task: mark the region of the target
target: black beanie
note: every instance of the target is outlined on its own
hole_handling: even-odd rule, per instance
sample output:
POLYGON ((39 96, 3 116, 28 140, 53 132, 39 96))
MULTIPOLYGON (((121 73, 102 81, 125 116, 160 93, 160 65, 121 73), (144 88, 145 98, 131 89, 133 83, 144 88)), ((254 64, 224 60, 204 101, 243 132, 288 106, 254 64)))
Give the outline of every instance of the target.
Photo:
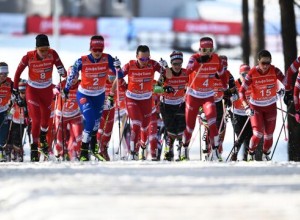
POLYGON ((43 34, 40 34, 36 36, 36 47, 50 46, 49 43, 48 38, 47 36, 43 34))

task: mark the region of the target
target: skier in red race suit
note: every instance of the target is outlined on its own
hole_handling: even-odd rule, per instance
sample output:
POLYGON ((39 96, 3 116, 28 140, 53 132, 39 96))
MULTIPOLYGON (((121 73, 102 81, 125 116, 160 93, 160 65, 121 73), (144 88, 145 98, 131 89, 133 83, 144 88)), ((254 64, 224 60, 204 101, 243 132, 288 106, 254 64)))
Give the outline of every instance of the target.
POLYGON ((28 65, 28 83, 26 91, 27 104, 30 117, 32 121, 32 137, 33 137, 31 145, 31 161, 34 162, 39 161, 39 157, 38 150, 47 157, 48 155, 48 144, 46 138, 48 127, 49 118, 51 113, 51 104, 53 95, 52 88, 52 79, 53 65, 55 65, 60 75, 61 76, 65 77, 67 73, 56 51, 50 48, 48 37, 43 34, 36 35, 36 49, 28 52, 22 59, 16 71, 14 79, 14 93, 18 96, 18 84, 22 73, 28 65), (40 147, 38 144, 40 141, 40 147))
MULTIPOLYGON (((287 82, 287 84, 292 84, 292 81, 295 75, 298 74, 298 70, 300 67, 300 56, 294 60, 286 72, 287 82)), ((293 101, 293 90, 290 90, 285 92, 284 101, 285 104, 288 105, 293 101)), ((297 83, 299 75, 298 75, 296 80, 296 84, 297 83)), ((295 87, 296 89, 296 85, 295 83, 295 87)), ((296 93, 298 93, 297 90, 296 93)), ((294 91, 295 93, 295 90, 294 91)), ((294 99, 295 101, 295 98, 294 99)))
POLYGON ((3 62, 0 62, 0 162, 6 160, 5 156, 5 152, 4 145, 6 144, 9 131, 10 121, 8 117, 11 104, 11 100, 12 88, 13 83, 10 77, 8 77, 8 72, 9 74, 7 63, 3 62))
MULTIPOLYGON (((80 81, 76 78, 74 78, 71 85, 67 99, 63 96, 61 91, 65 87, 66 81, 65 79, 53 89, 55 95, 57 95, 57 106, 55 110, 55 128, 57 141, 55 146, 57 154, 55 155, 57 158, 64 157, 68 160, 74 160, 79 157, 83 126, 83 121, 78 104, 76 99, 76 95, 80 81), (69 136, 67 133, 67 127, 69 127, 69 136)), ((68 76, 72 70, 72 65, 68 70, 68 76)))
POLYGON ((287 82, 287 77, 283 75, 280 69, 271 64, 271 56, 270 52, 266 50, 263 50, 258 53, 258 65, 252 68, 246 76, 244 81, 239 91, 239 95, 242 100, 246 113, 250 117, 253 134, 250 141, 248 155, 249 160, 255 160, 255 152, 260 140, 264 135, 263 152, 263 160, 270 160, 269 156, 271 152, 270 150, 273 143, 273 134, 275 129, 277 110, 276 106, 277 96, 277 80, 280 80, 284 85, 286 90, 290 91, 291 87, 287 82), (246 91, 251 87, 251 92, 249 101, 247 100, 246 91))
MULTIPOLYGON (((142 130, 147 131, 148 129, 151 117, 152 105, 153 81, 155 72, 159 72, 161 74, 165 71, 162 66, 168 69, 166 61, 162 60, 158 63, 157 61, 150 59, 150 50, 148 46, 144 45, 139 45, 136 51, 136 60, 130 60, 122 69, 124 76, 128 75, 128 88, 126 92, 126 102, 128 115, 131 120, 131 138, 130 142, 131 158, 133 160, 138 160, 138 152, 140 147, 144 149, 146 148, 145 144, 146 144, 148 137, 148 132, 141 132, 142 130)), ((120 61, 114 63, 116 68, 120 68, 120 61)))
MULTIPOLYGON (((210 142, 213 149, 212 156, 214 160, 220 159, 218 151, 219 145, 219 137, 216 122, 216 108, 214 100, 214 89, 213 85, 215 81, 216 76, 220 78, 222 82, 224 91, 227 87, 227 83, 222 62, 218 55, 213 52, 213 40, 207 36, 200 39, 200 45, 199 52, 191 56, 187 68, 187 73, 189 76, 189 83, 186 95, 186 106, 185 110, 186 124, 186 128, 183 135, 183 141, 184 151, 181 157, 182 160, 189 160, 189 148, 188 148, 192 134, 194 129, 199 108, 202 106, 207 119, 210 132, 210 142)), ((212 149, 208 149, 209 153, 212 149)))

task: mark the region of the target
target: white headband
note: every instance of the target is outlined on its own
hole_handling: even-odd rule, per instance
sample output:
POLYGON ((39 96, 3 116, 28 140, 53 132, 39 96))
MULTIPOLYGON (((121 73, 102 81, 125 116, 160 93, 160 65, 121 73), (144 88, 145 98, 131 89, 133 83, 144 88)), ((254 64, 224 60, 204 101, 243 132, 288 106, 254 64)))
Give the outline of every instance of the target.
POLYGON ((0 73, 8 73, 8 66, 0 66, 0 73))

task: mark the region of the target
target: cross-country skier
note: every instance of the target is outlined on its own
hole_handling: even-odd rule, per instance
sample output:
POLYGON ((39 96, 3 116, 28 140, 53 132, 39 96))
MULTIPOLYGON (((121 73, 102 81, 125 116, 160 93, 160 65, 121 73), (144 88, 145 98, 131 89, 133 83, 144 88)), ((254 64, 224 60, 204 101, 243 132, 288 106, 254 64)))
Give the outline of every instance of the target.
MULTIPOLYGON (((74 62, 71 74, 68 76, 66 86, 63 91, 67 97, 71 87, 73 79, 78 78, 80 70, 81 72, 81 81, 78 88, 77 97, 77 101, 84 118, 84 128, 82 138, 80 161, 89 161, 89 147, 91 148, 91 152, 98 160, 102 160, 102 158, 99 154, 96 148, 97 139, 96 136, 99 126, 104 104, 106 81, 108 77, 112 82, 115 78, 115 76, 111 78, 107 75, 110 71, 116 74, 116 71, 114 65, 114 58, 109 54, 103 53, 104 47, 104 36, 96 35, 91 37, 89 50, 90 49, 91 53, 87 55, 84 55, 74 62)), ((113 99, 111 96, 110 101, 112 106, 113 99)))
MULTIPOLYGON (((286 72, 287 80, 287 84, 291 84, 295 74, 298 74, 298 70, 300 67, 300 56, 294 60, 286 72)), ((293 90, 288 90, 290 91, 285 91, 284 99, 284 103, 287 105, 289 105, 293 99, 293 90)), ((297 82, 297 79, 296 80, 297 82)))
MULTIPOLYGON (((60 91, 65 87, 66 81, 65 79, 53 89, 55 95, 57 95, 57 106, 55 110, 55 124, 56 142, 55 146, 57 155, 55 155, 57 158, 64 157, 69 160, 75 160, 79 155, 79 147, 81 143, 83 125, 83 121, 78 104, 76 99, 76 95, 80 81, 78 78, 74 78, 71 85, 69 89, 68 99, 66 99, 60 91), (69 133, 67 132, 69 129, 69 133)), ((68 68, 68 77, 72 70, 72 66, 68 68)))
POLYGON ((28 65, 28 83, 26 91, 27 104, 30 117, 32 121, 32 128, 31 132, 33 137, 31 145, 31 162, 39 161, 39 156, 38 151, 48 157, 48 144, 46 138, 48 127, 49 119, 51 112, 51 104, 53 95, 52 88, 52 79, 53 65, 55 65, 60 76, 66 77, 66 71, 56 51, 50 48, 48 37, 43 34, 36 35, 36 49, 28 52, 22 59, 16 71, 14 79, 14 92, 18 97, 18 84, 22 73, 28 65), (40 141, 40 147, 38 144, 40 141))
POLYGON ((218 147, 219 149, 219 137, 216 122, 216 107, 214 101, 214 83, 216 75, 221 79, 224 91, 227 87, 227 82, 224 73, 224 67, 221 60, 217 54, 213 52, 214 48, 212 39, 208 37, 204 37, 200 39, 200 45, 199 52, 191 56, 187 68, 187 73, 189 76, 189 83, 186 95, 186 106, 185 110, 186 124, 186 128, 183 135, 183 143, 184 149, 182 157, 187 160, 189 159, 189 144, 194 129, 199 108, 202 106, 208 122, 210 133, 210 140, 213 150, 212 155, 214 160, 219 159, 218 147))
POLYGON ((246 76, 244 81, 239 91, 239 95, 241 99, 246 113, 250 118, 253 131, 253 135, 251 138, 249 146, 249 160, 255 160, 255 152, 260 140, 264 135, 263 152, 263 160, 270 160, 269 156, 271 152, 270 150, 273 142, 273 134, 275 129, 277 110, 276 106, 277 96, 277 80, 280 80, 284 85, 286 90, 290 90, 292 86, 286 83, 287 78, 278 68, 271 64, 272 59, 270 51, 262 50, 258 54, 258 65, 253 67, 246 76), (246 91, 251 88, 250 98, 249 101, 247 100, 246 91))
POLYGON ((23 147, 24 147, 22 142, 23 140, 24 131, 26 126, 28 126, 30 122, 26 103, 26 94, 25 96, 27 82, 26 80, 20 79, 19 86, 18 84, 19 97, 14 102, 10 113, 12 114, 12 123, 10 131, 9 139, 7 145, 11 147, 11 149, 12 161, 23 162, 23 147))
POLYGON ((0 62, 0 162, 5 160, 5 152, 4 145, 6 144, 8 136, 10 121, 8 117, 9 111, 11 105, 12 87, 13 83, 10 77, 8 77, 9 72, 8 68, 8 64, 4 62, 0 62))
POLYGON ((170 55, 171 70, 172 74, 172 78, 168 79, 163 74, 163 78, 159 80, 165 88, 170 87, 174 89, 174 93, 170 93, 164 92, 161 97, 160 110, 166 131, 166 147, 164 151, 164 159, 170 161, 174 160, 174 143, 177 138, 179 143, 178 150, 178 154, 179 158, 182 145, 182 138, 183 132, 186 126, 185 119, 185 100, 184 100, 186 89, 188 83, 189 77, 186 72, 186 68, 182 68, 183 58, 183 53, 179 51, 173 51, 170 55))
MULTIPOLYGON (((166 70, 164 69, 168 69, 166 60, 162 60, 158 63, 157 61, 150 59, 150 50, 148 46, 144 45, 138 45, 136 52, 136 60, 131 60, 123 66, 122 71, 124 76, 128 75, 128 88, 126 92, 126 102, 128 115, 131 120, 131 138, 130 142, 131 158, 133 160, 138 160, 138 152, 140 147, 145 149, 145 145, 147 141, 148 137, 148 132, 143 132, 141 135, 141 130, 147 131, 150 121, 152 106, 153 81, 155 72, 159 72, 161 74, 166 70)), ((119 60, 114 63, 116 68, 120 68, 121 64, 119 60)))
MULTIPOLYGON (((232 103, 232 107, 231 120, 234 131, 236 135, 241 137, 234 144, 234 148, 230 160, 235 161, 237 160, 238 153, 241 147, 242 144, 244 148, 243 160, 247 162, 247 157, 250 139, 252 135, 252 130, 250 121, 248 121, 246 125, 245 124, 247 120, 248 118, 243 105, 241 99, 238 99, 232 103), (244 125, 246 126, 242 132, 244 125), (241 130, 242 134, 240 136, 241 130)), ((235 84, 237 88, 238 91, 244 81, 246 76, 250 70, 249 66, 243 63, 240 67, 239 71, 240 77, 235 82, 235 84)), ((248 88, 248 89, 245 93, 246 98, 248 101, 251 93, 251 92, 250 88, 248 88)))

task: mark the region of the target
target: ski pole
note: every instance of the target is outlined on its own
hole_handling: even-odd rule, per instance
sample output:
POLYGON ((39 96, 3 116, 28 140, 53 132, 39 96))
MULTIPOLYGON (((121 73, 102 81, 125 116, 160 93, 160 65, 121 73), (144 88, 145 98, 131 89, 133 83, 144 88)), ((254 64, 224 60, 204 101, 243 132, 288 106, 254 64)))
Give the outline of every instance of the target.
MULTIPOLYGON (((65 141, 64 132, 64 123, 63 110, 65 109, 63 109, 66 102, 67 97, 66 96, 63 104, 63 98, 61 94, 61 96, 60 102, 62 109, 61 116, 61 120, 62 136, 62 140, 63 156, 63 161, 65 161, 66 157, 65 159, 66 151, 65 141)), ((59 73, 60 87, 61 92, 62 90, 62 85, 61 76, 59 73)))
MULTIPOLYGON (((276 143, 274 147, 274 149, 271 156, 271 161, 272 159, 274 154, 279 140, 279 138, 283 129, 285 126, 285 122, 287 118, 288 114, 286 114, 286 115, 283 119, 283 124, 279 133, 279 135, 277 139, 276 143)), ((288 110, 290 109, 291 105, 289 105, 288 110)), ((284 111, 282 109, 276 108, 283 111, 282 112, 284 111)))
MULTIPOLYGON (((288 140, 286 132, 285 123, 283 125, 283 126, 285 138, 284 140, 287 141, 288 140)), ((283 111, 281 111, 282 115, 282 118, 283 122, 285 122, 285 119, 283 111)), ((282 110, 282 100, 280 97, 280 107, 282 110)))
MULTIPOLYGON (((250 118, 249 116, 244 124, 244 127, 243 125, 242 129, 239 134, 236 141, 237 142, 240 138, 247 125, 247 124, 250 119, 250 118)), ((226 160, 226 162, 227 162, 229 158, 232 153, 233 149, 234 151, 234 146, 233 146, 226 160)))
POLYGON ((288 114, 289 115, 293 117, 295 117, 295 115, 286 111, 282 109, 277 107, 277 109, 283 112, 288 114))
POLYGON ((285 127, 285 122, 288 114, 286 114, 286 116, 284 118, 282 126, 277 139, 276 143, 274 147, 274 149, 271 156, 271 161, 272 159, 274 154, 278 143, 279 141, 280 136, 284 127, 285 127))

